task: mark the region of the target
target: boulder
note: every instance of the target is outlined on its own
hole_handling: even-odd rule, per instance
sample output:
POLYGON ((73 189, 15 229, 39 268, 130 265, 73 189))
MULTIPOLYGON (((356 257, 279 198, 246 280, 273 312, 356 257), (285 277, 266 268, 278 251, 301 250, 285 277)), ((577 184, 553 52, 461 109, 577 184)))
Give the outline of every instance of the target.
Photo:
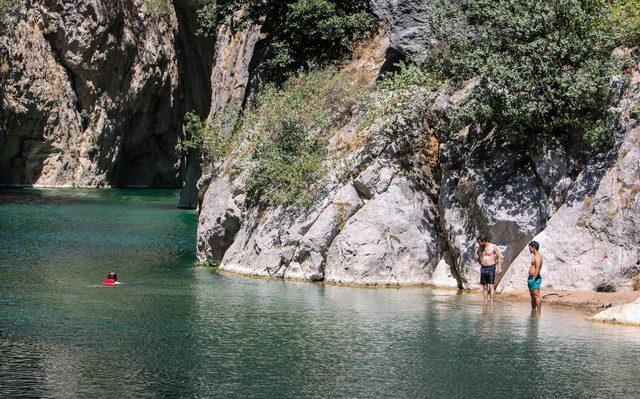
POLYGON ((325 282, 370 285, 401 285, 428 284, 440 259, 440 252, 438 228, 435 213, 435 204, 406 177, 397 175, 392 181, 388 189, 368 202, 351 217, 329 247, 325 269, 325 282))
POLYGON ((629 304, 612 307, 601 312, 591 317, 590 320, 596 321, 634 325, 640 326, 640 298, 634 302, 629 304))

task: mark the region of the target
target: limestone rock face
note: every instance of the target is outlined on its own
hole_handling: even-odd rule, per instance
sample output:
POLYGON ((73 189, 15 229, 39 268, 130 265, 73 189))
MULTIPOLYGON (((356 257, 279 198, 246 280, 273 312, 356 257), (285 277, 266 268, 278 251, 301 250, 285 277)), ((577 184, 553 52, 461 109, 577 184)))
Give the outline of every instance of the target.
POLYGON ((346 224, 334 240, 328 251, 325 272, 325 281, 340 283, 382 285, 408 285, 429 283, 441 255, 440 238, 436 218, 435 205, 427 194, 418 189, 410 180, 398 174, 390 183, 387 189, 366 203, 346 224))
POLYGON ((2 101, 1 112, 3 119, 0 150, 0 184, 8 185, 139 186, 180 186, 182 178, 181 121, 187 106, 195 108, 197 103, 208 102, 208 88, 194 96, 182 79, 184 71, 201 63, 196 59, 189 60, 191 66, 186 68, 181 39, 190 33, 182 28, 175 10, 180 8, 179 1, 163 15, 147 12, 141 0, 115 2, 100 0, 58 2, 35 2, 15 29, 15 38, 2 37, 2 45, 7 51, 8 68, 2 77, 2 101))
POLYGON ((598 321, 616 323, 634 325, 640 326, 640 299, 639 299, 632 303, 613 307, 605 310, 589 318, 594 321, 598 321))
MULTIPOLYGON (((595 289, 602 283, 611 284, 617 289, 629 289, 638 272, 638 148, 637 124, 628 112, 638 100, 632 89, 621 103, 623 131, 611 156, 596 159, 589 165, 578 165, 565 148, 548 146, 533 156, 499 143, 494 132, 481 132, 471 125, 440 144, 420 123, 408 126, 400 120, 390 126, 375 121, 367 130, 365 144, 345 152, 341 143, 355 141, 360 115, 356 114, 327 139, 327 176, 323 181, 309 209, 262 208, 244 201, 244 182, 251 168, 251 164, 242 166, 239 176, 232 178, 228 171, 234 168, 226 164, 221 175, 207 190, 200 219, 198 256, 202 261, 219 262, 222 270, 258 276, 361 285, 401 286, 418 284, 465 288, 479 288, 479 266, 475 260, 477 234, 485 234, 503 250, 505 274, 498 277, 500 289, 524 289, 529 257, 525 247, 533 237, 541 242, 546 261, 542 281, 549 286, 566 289, 595 289), (570 258, 573 266, 566 267, 570 258)), ((444 90, 435 94, 430 111, 437 113, 455 109, 475 83, 469 82, 456 90, 444 90)))
POLYGON ((200 214, 197 233, 198 237, 197 258, 202 262, 219 262, 222 258, 225 252, 231 244, 240 228, 241 210, 235 202, 232 193, 230 185, 227 178, 220 178, 211 183, 210 188, 205 195, 205 201, 207 206, 203 208, 200 214))
MULTIPOLYGON (((354 149, 346 151, 343 144, 353 140, 364 115, 356 113, 327 140, 329 159, 325 162, 329 174, 322 182, 309 209, 263 207, 244 202, 234 201, 241 211, 240 227, 221 259, 213 255, 213 242, 227 247, 228 241, 215 239, 223 229, 222 222, 230 212, 229 198, 244 199, 244 181, 252 165, 244 165, 241 174, 233 178, 226 171, 234 167, 221 167, 222 175, 207 189, 200 219, 199 256, 203 260, 219 262, 221 270, 256 276, 365 285, 425 285, 437 281, 440 285, 457 287, 458 283, 453 274, 452 262, 439 228, 437 202, 438 185, 433 164, 424 164, 425 154, 415 148, 423 148, 416 132, 419 126, 407 128, 411 139, 385 128, 381 121, 373 122, 365 134, 366 140, 354 149), (407 164, 423 165, 407 172, 407 164), (228 185, 220 185, 220 179, 227 179, 228 185), (354 169, 361 172, 353 176, 354 169)), ((388 38, 379 37, 380 46, 388 46, 388 38)), ((384 55, 384 51, 374 51, 366 54, 384 55)), ((377 75, 375 71, 367 76, 374 80, 377 75)), ((354 63, 373 65, 356 59, 354 63)), ((378 69, 383 60, 377 61, 378 69)))
MULTIPOLYGON (((541 245, 541 252, 545 260, 542 272, 543 287, 565 290, 595 290, 604 285, 611 285, 618 290, 633 290, 633 279, 640 275, 640 123, 629 113, 633 104, 637 104, 640 96, 636 88, 640 73, 636 70, 630 84, 631 88, 620 105, 622 126, 618 146, 603 158, 594 160, 579 177, 568 193, 566 202, 552 215, 545 228, 534 237, 541 245)), ((526 247, 514 261, 500 285, 500 289, 507 291, 526 289, 526 277, 530 260, 526 247)))
MULTIPOLYGON (((235 30, 226 25, 219 26, 216 35, 214 61, 211 69, 209 87, 211 87, 210 102, 208 109, 207 122, 211 123, 214 118, 220 118, 223 126, 223 134, 229 134, 234 126, 235 119, 242 109, 251 91, 251 85, 254 77, 252 66, 257 62, 256 45, 261 37, 261 26, 253 24, 239 30, 235 30)), ((202 160, 199 151, 194 151, 188 156, 184 188, 182 189, 179 202, 179 207, 196 209, 200 197, 200 193, 197 187, 202 172, 201 167, 202 160)))
MULTIPOLYGON (((443 256, 436 215, 435 196, 422 191, 412 178, 401 175, 396 164, 385 162, 365 169, 357 179, 341 182, 336 178, 330 180, 318 197, 318 201, 308 210, 300 212, 293 209, 245 209, 240 229, 221 260, 220 269, 249 275, 364 285, 397 285, 430 284, 436 269, 440 265, 438 277, 444 286, 457 286, 455 279, 443 269, 449 267, 441 262, 443 256), (356 188, 355 181, 363 181, 370 172, 369 168, 385 171, 369 182, 369 189, 366 195, 356 188)), ((220 195, 220 189, 215 183, 207 190, 200 224, 208 231, 218 231, 231 207, 222 205, 230 196, 220 195), (216 190, 216 199, 209 199, 210 190, 216 190), (210 215, 215 215, 217 222, 212 225, 210 215)), ((199 247, 199 256, 205 259, 213 259, 205 247, 199 247)), ((206 236, 200 234, 200 243, 206 236)))
POLYGON ((486 142, 466 145, 467 131, 458 134, 458 140, 447 143, 443 152, 443 163, 442 186, 439 199, 442 214, 441 225, 447 239, 463 287, 472 288, 479 287, 479 265, 475 258, 477 248, 476 239, 479 234, 485 234, 502 249, 505 267, 515 258, 525 244, 543 227, 547 217, 546 198, 539 188, 533 168, 526 158, 507 148, 501 147, 490 139, 486 142))

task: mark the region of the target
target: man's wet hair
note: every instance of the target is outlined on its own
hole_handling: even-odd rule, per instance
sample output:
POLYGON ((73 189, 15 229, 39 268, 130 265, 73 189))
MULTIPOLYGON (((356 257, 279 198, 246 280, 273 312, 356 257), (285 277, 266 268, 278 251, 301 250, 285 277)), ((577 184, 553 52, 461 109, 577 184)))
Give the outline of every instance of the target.
POLYGON ((537 250, 539 250, 540 246, 540 244, 536 241, 531 241, 529 244, 529 246, 531 246, 535 248, 537 250))
POLYGON ((482 235, 478 235, 477 239, 482 242, 487 242, 488 240, 486 235, 480 234, 482 235))

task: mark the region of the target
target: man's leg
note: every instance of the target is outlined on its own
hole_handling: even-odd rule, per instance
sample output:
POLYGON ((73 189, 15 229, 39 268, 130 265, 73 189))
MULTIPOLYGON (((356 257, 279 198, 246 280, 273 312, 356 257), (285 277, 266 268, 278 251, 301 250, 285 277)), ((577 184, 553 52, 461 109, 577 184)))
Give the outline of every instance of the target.
POLYGON ((494 284, 489 284, 489 292, 490 302, 494 303, 494 292, 495 294, 494 288, 494 284))
POLYGON ((488 288, 487 284, 484 284, 482 285, 483 289, 483 299, 486 304, 487 301, 487 286, 488 288))
POLYGON ((542 300, 541 291, 542 290, 539 289, 535 290, 535 297, 536 309, 539 311, 541 311, 541 306, 542 300))
POLYGON ((531 305, 533 310, 535 310, 537 306, 536 301, 536 295, 534 290, 529 290, 530 295, 531 299, 531 305))

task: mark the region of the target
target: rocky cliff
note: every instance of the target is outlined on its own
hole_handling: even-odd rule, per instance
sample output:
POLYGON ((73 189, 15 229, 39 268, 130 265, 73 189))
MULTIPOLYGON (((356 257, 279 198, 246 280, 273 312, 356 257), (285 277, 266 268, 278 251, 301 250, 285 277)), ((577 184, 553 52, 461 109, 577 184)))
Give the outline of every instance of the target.
POLYGON ((95 0, 62 2, 33 1, 23 13, 12 35, 0 39, 6 52, 0 89, 2 124, 0 135, 0 185, 98 186, 163 186, 178 187, 182 185, 184 165, 181 137, 182 118, 187 109, 206 114, 211 93, 208 77, 211 66, 212 43, 194 36, 195 11, 189 1, 177 1, 161 13, 147 9, 141 0, 111 1, 95 0))
MULTIPOLYGON (((620 129, 616 139, 616 146, 608 153, 593 160, 583 172, 566 188, 566 199, 557 211, 553 212, 543 228, 536 231, 535 239, 541 244, 546 261, 543 274, 544 286, 563 290, 630 289, 637 286, 640 273, 640 185, 640 125, 637 111, 640 98, 640 68, 636 67, 631 74, 629 89, 618 106, 620 117, 620 129)), ((499 285, 504 292, 527 288, 522 276, 528 272, 530 257, 525 249, 516 257, 499 285)), ((561 170, 563 165, 555 167, 561 170)))
MULTIPOLYGON (((481 131, 479 126, 468 126, 442 140, 430 130, 429 118, 399 119, 389 125, 378 119, 362 133, 357 128, 364 116, 357 111, 328 138, 328 153, 335 154, 324 161, 328 172, 308 210, 287 207, 260 207, 246 200, 245 182, 252 165, 240 164, 230 156, 204 196, 198 229, 198 257, 202 262, 219 264, 221 270, 257 276, 364 285, 429 285, 468 288, 479 287, 479 269, 474 259, 476 234, 486 233, 504 252, 506 269, 498 287, 504 291, 526 288, 527 243, 536 237, 547 260, 543 274, 544 287, 591 290, 607 285, 619 290, 632 290, 639 272, 638 202, 640 198, 637 117, 637 66, 631 77, 625 77, 628 89, 617 107, 621 114, 613 149, 585 164, 575 158, 572 149, 558 145, 543 145, 540 152, 530 153, 503 144, 493 132, 481 131), (356 141, 360 143, 345 151, 339 144, 356 141)), ((373 9, 387 26, 386 34, 378 38, 376 50, 344 67, 347 71, 355 64, 373 65, 377 74, 408 55, 419 59, 425 50, 421 33, 422 11, 408 2, 373 1, 373 9)), ((442 114, 456 108, 474 82, 441 90, 422 102, 424 114, 442 114)), ((236 62, 234 68, 247 67, 236 62)))
MULTIPOLYGON (((364 107, 351 105, 332 110, 335 121, 327 131, 316 131, 326 153, 322 165, 327 174, 318 182, 309 206, 302 207, 256 203, 246 186, 257 163, 247 157, 256 142, 248 133, 224 159, 205 160, 198 151, 184 152, 182 122, 185 112, 193 111, 207 121, 222 120, 222 136, 226 139, 237 127, 237 116, 247 109, 251 96, 263 89, 262 69, 275 33, 272 21, 262 19, 219 25, 211 37, 197 37, 196 0, 173 0, 166 9, 152 10, 144 0, 91 0, 66 2, 32 1, 17 25, 13 37, 0 37, 5 54, 0 71, 0 185, 133 186, 184 186, 179 205, 193 209, 201 202, 198 229, 198 259, 227 271, 257 276, 361 285, 429 285, 465 288, 477 288, 480 273, 474 259, 476 235, 483 232, 502 248, 507 268, 498 285, 504 291, 524 289, 528 259, 526 245, 533 237, 541 243, 544 259, 543 288, 632 290, 640 275, 640 171, 637 61, 616 83, 624 90, 616 107, 619 115, 614 144, 607 152, 586 160, 577 157, 571 145, 543 142, 534 153, 504 143, 497 129, 473 124, 441 134, 434 123, 457 110, 478 83, 474 78, 459 83, 441 82, 437 88, 413 88, 406 95, 372 96, 383 108, 402 108, 390 118, 386 110, 373 115, 364 107), (203 176, 201 162, 210 164, 203 176)), ((426 8, 409 1, 372 0, 370 6, 382 25, 379 31, 353 48, 351 60, 340 65, 339 73, 348 77, 354 93, 375 86, 383 72, 396 70, 398 60, 427 60, 433 39, 425 31, 426 8)), ((242 9, 229 18, 240 21, 242 9)))

